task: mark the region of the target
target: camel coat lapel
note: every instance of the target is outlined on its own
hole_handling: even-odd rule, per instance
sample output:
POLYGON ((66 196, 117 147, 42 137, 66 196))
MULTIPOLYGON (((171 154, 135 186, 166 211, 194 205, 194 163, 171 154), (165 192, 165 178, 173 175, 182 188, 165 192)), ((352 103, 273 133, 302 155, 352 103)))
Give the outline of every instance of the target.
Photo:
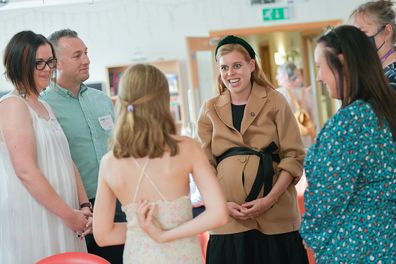
MULTIPOLYGON (((245 108, 243 119, 242 121, 240 134, 243 135, 249 127, 259 114, 265 103, 267 99, 267 94, 265 89, 260 89, 255 83, 252 87, 252 91, 245 108)), ((227 89, 223 94, 219 96, 218 100, 214 107, 217 114, 222 122, 231 129, 235 129, 233 123, 231 107, 231 98, 230 93, 227 89)))
POLYGON ((244 134, 248 128, 252 123, 259 115, 267 99, 267 94, 265 89, 259 89, 255 83, 252 88, 252 91, 247 103, 244 113, 244 114, 241 126, 241 132, 240 130, 241 135, 245 135, 244 134))
POLYGON ((229 91, 228 90, 221 95, 220 95, 217 102, 214 106, 216 112, 222 122, 227 126, 232 129, 234 129, 232 118, 231 105, 231 99, 229 91))

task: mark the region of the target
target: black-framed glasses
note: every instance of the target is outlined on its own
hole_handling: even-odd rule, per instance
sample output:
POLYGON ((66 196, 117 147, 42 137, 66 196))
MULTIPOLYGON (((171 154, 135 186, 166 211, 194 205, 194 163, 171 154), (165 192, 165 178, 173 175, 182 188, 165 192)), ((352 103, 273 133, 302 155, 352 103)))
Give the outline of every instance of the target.
POLYGON ((54 69, 55 68, 57 63, 57 59, 55 58, 53 58, 46 61, 42 60, 36 60, 35 64, 35 68, 40 71, 44 70, 46 66, 47 65, 50 69, 54 69))

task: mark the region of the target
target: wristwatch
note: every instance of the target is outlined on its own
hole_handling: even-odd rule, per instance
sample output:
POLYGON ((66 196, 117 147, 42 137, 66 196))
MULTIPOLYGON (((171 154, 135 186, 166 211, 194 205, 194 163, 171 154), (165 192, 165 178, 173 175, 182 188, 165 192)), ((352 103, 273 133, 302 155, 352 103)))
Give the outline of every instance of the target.
POLYGON ((83 207, 88 207, 91 211, 92 213, 93 209, 91 202, 86 202, 81 204, 80 205, 80 209, 85 208, 83 207))

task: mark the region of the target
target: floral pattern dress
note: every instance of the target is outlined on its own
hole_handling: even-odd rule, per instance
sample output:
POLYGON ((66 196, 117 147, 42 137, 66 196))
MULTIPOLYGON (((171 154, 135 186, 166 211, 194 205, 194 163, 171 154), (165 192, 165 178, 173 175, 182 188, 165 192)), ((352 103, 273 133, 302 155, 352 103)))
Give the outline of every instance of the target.
POLYGON ((396 143, 393 141, 391 131, 386 121, 380 127, 378 118, 368 103, 358 100, 339 110, 324 126, 318 136, 317 141, 309 150, 305 162, 305 167, 308 185, 304 195, 306 211, 304 215, 300 232, 307 245, 314 250, 316 263, 396 263, 396 247, 395 243, 396 225, 396 143))

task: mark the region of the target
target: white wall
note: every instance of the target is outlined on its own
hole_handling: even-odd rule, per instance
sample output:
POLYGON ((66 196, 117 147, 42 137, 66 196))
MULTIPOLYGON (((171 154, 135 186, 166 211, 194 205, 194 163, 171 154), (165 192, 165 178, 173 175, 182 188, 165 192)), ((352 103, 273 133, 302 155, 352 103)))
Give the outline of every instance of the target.
MULTIPOLYGON (((278 0, 277 4, 265 5, 251 5, 249 0, 117 0, 96 2, 92 0, 93 4, 81 4, 50 6, 43 5, 35 8, 11 10, 0 7, 0 40, 1 58, 0 73, 4 72, 2 53, 9 39, 17 32, 28 29, 47 36, 54 31, 63 28, 70 28, 77 31, 88 47, 91 61, 90 82, 105 81, 105 66, 109 65, 130 63, 134 60, 178 59, 182 61, 183 71, 186 76, 187 70, 187 54, 185 36, 207 36, 209 31, 227 29, 264 26, 286 22, 262 22, 261 12, 264 7, 286 6, 290 0, 278 0)), ((346 21, 351 11, 365 0, 295 0, 295 3, 290 5, 293 10, 293 17, 288 23, 341 19, 346 21)), ((1 75, 0 80, 0 90, 7 90, 11 88, 10 84, 1 75)), ((187 76, 182 77, 187 81, 187 76)))

